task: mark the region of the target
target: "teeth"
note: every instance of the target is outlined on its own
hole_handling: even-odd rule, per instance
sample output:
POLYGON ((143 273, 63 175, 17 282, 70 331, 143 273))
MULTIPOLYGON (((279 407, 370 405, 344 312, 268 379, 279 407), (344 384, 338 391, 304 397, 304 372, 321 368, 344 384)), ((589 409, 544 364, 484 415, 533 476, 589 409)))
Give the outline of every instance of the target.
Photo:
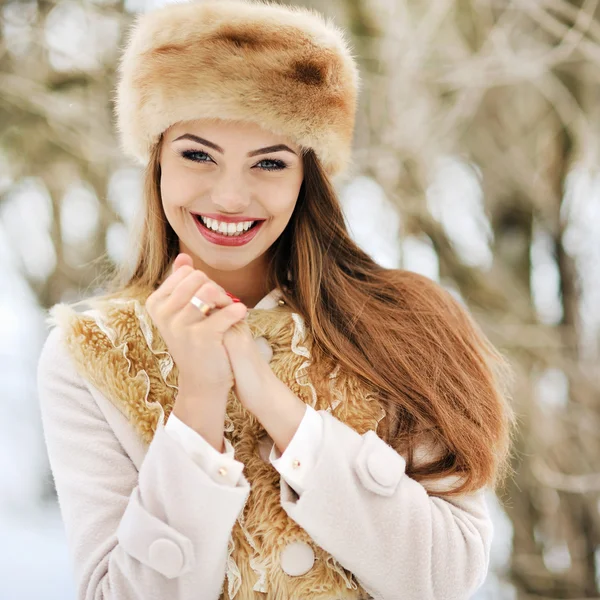
POLYGON ((219 222, 214 219, 202 216, 200 216, 203 223, 212 230, 226 236, 237 236, 246 231, 256 222, 254 221, 231 223, 219 222))

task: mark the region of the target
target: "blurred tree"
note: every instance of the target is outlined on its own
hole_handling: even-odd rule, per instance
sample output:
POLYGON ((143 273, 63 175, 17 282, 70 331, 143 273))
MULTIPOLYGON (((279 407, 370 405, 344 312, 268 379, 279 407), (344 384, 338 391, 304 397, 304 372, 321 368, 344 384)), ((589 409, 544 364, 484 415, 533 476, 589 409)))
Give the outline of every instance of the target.
POLYGON ((105 198, 110 175, 122 160, 116 148, 113 130, 110 94, 112 90, 117 43, 106 49, 89 44, 111 28, 120 34, 130 17, 124 13, 123 0, 107 3, 43 0, 31 1, 3 0, 0 5, 0 151, 5 158, 14 185, 0 191, 0 203, 4 203, 21 181, 31 177, 38 178, 49 194, 53 216, 50 233, 55 254, 55 267, 42 281, 21 270, 43 306, 51 306, 66 295, 76 295, 89 286, 98 274, 87 262, 103 256, 106 251, 107 228, 119 217, 105 198), (78 258, 77 265, 65 259, 65 238, 60 219, 62 201, 69 188, 81 181, 92 188, 100 203, 100 220, 94 236, 73 252, 78 258), (73 55, 73 44, 69 45, 69 35, 79 38, 79 54, 73 55), (82 66, 81 56, 87 56, 87 68, 82 66))

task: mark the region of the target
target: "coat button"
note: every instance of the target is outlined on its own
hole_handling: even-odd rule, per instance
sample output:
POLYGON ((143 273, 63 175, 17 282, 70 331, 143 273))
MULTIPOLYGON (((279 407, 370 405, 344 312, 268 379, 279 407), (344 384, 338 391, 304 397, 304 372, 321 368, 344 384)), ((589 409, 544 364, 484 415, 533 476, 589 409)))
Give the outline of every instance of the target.
POLYGON ((367 457, 367 467, 370 474, 377 483, 385 487, 389 487, 395 484, 399 474, 394 470, 400 467, 395 460, 389 460, 390 457, 374 449, 367 457))
POLYGON ((165 538, 161 538, 154 541, 149 547, 148 556, 149 561, 153 568, 163 574, 168 578, 174 578, 179 574, 184 564, 184 556, 179 546, 173 541, 165 538))
POLYGON ((255 338, 254 340, 258 347, 260 353, 265 359, 270 364, 273 354, 272 349, 266 338, 262 337, 263 336, 255 338))
POLYGON ((310 545, 304 542, 298 541, 289 544, 281 551, 280 562, 282 570, 287 574, 291 576, 298 576, 307 573, 313 566, 315 558, 314 552, 310 545))

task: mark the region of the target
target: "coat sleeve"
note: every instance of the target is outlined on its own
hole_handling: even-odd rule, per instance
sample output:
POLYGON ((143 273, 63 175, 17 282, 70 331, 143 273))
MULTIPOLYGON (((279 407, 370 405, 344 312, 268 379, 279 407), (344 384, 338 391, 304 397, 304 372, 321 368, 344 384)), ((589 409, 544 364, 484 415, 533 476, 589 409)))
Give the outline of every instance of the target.
POLYGON ((198 466, 177 440, 167 434, 161 419, 138 471, 103 415, 87 384, 77 373, 66 349, 60 328, 56 327, 49 333, 38 362, 38 390, 44 435, 75 576, 78 600, 196 600, 200 597, 210 600, 217 600, 220 596, 225 576, 228 542, 234 524, 246 501, 250 487, 243 475, 238 486, 220 485, 198 466))
POLYGON ((306 474, 311 472, 317 459, 322 439, 322 418, 316 410, 307 404, 305 413, 294 435, 283 454, 279 452, 275 444, 272 445, 269 457, 270 462, 297 494, 301 495, 304 489, 303 481, 306 474))
POLYGON ((361 435, 326 411, 319 411, 323 419, 323 435, 319 456, 313 469, 305 475, 303 492, 299 497, 282 477, 281 482, 281 504, 289 516, 308 532, 314 541, 354 574, 363 587, 377 600, 467 600, 482 584, 488 572, 493 528, 485 498, 485 488, 449 500, 429 496, 426 487, 405 474, 405 459, 372 431, 361 435))
POLYGON ((165 424, 165 431, 180 443, 182 447, 194 461, 198 465, 216 482, 235 487, 239 483, 245 464, 235 459, 235 450, 230 441, 224 438, 225 452, 221 453, 212 446, 204 437, 178 418, 172 411, 165 424), (223 467, 224 473, 220 472, 223 467))

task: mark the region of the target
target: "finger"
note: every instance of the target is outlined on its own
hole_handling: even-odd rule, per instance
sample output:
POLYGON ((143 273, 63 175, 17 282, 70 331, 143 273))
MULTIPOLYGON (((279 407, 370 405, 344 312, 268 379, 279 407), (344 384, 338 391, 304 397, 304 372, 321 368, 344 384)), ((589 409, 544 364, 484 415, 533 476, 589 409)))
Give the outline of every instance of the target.
POLYGON ((215 282, 209 279, 193 294, 208 303, 213 305, 218 308, 230 305, 233 301, 227 295, 223 289, 215 282))
POLYGON ((205 283, 197 290, 190 297, 185 305, 180 310, 178 320, 181 323, 192 323, 199 320, 203 320, 215 312, 233 303, 233 302, 223 291, 217 284, 210 280, 205 283), (194 296, 200 299, 212 307, 212 311, 206 315, 195 306, 190 301, 194 296))
POLYGON ((189 254, 183 253, 179 253, 175 259, 172 266, 172 272, 174 272, 180 268, 185 265, 193 267, 193 261, 189 254))
POLYGON ((169 298, 169 306, 171 311, 181 311, 190 303, 190 299, 195 296, 215 307, 221 307, 229 305, 232 301, 219 286, 200 271, 196 271, 180 282, 169 298))
MULTIPOLYGON (((201 286, 209 280, 208 276, 200 270, 193 270, 178 282, 167 300, 170 311, 178 311, 185 307, 189 300, 201 286)), ((186 265, 179 270, 187 268, 186 265)), ((179 272, 177 271, 174 276, 179 272)))
POLYGON ((158 288, 154 291, 152 295, 155 301, 159 301, 167 299, 176 288, 178 284, 194 271, 194 269, 187 265, 183 265, 166 278, 158 288))
POLYGON ((245 317, 247 313, 247 307, 242 303, 233 303, 209 315, 206 319, 201 322, 201 325, 205 331, 208 330, 217 335, 222 335, 231 327, 236 323, 242 321, 245 317))

